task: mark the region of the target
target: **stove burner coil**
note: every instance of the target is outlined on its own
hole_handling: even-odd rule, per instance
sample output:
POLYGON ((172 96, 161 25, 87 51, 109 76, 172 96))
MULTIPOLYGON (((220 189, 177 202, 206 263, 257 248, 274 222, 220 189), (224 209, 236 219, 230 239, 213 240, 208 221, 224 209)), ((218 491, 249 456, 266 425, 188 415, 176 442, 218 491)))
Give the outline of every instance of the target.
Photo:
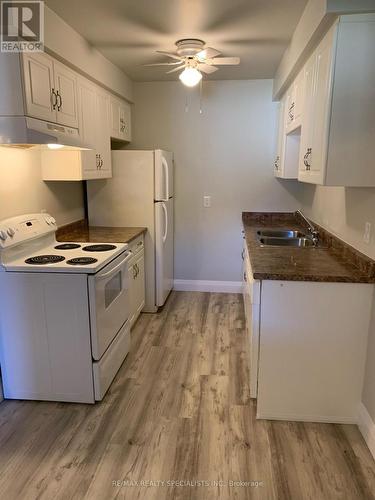
POLYGON ((39 255, 41 256, 37 256, 29 258, 25 260, 25 263, 35 265, 43 265, 56 263, 61 262, 65 260, 65 257, 58 255, 39 255))
POLYGON ((80 248, 81 246, 80 244, 72 243, 64 243, 56 246, 53 248, 60 250, 68 250, 80 248))
POLYGON ((89 257, 77 257, 79 258, 74 258, 67 261, 66 263, 70 265, 87 265, 95 263, 98 261, 97 259, 89 257))
POLYGON ((116 249, 116 247, 115 245, 107 244, 96 244, 92 245, 89 245, 82 248, 82 250, 90 252, 102 252, 116 249))

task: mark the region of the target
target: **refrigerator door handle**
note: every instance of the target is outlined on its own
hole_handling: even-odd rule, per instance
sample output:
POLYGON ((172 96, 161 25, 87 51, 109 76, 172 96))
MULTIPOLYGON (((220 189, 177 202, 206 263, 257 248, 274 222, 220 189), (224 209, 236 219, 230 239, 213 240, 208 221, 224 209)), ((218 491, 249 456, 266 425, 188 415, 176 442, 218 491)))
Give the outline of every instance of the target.
POLYGON ((168 213, 167 208, 165 204, 166 203, 162 203, 161 205, 164 212, 165 220, 165 230, 163 235, 162 238, 164 244, 167 238, 168 232, 168 213))
POLYGON ((169 167, 167 162, 165 158, 162 156, 161 160, 164 171, 165 177, 165 199, 162 201, 168 201, 169 197, 169 167))

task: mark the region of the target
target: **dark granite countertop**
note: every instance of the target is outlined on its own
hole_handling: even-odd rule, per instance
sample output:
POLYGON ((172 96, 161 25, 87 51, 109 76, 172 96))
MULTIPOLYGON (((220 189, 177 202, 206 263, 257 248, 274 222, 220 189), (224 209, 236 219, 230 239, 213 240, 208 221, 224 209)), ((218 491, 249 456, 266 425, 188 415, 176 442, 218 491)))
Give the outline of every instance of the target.
POLYGON ((267 280, 309 281, 324 282, 342 282, 375 283, 375 262, 355 249, 317 225, 320 236, 320 244, 316 247, 295 248, 291 247, 262 246, 257 238, 257 230, 267 228, 278 228, 306 231, 306 227, 302 221, 292 213, 266 213, 244 212, 242 216, 244 231, 254 279, 267 280))
POLYGON ((100 242, 107 243, 128 243, 146 231, 148 229, 144 227, 115 227, 89 226, 86 220, 82 220, 62 227, 57 230, 56 237, 58 241, 67 242, 85 242, 96 243, 100 242))

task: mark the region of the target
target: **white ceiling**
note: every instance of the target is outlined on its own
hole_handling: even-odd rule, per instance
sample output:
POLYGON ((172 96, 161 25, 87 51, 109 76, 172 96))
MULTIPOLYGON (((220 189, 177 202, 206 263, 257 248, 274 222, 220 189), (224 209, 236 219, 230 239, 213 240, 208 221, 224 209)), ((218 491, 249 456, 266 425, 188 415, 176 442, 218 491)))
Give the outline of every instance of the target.
POLYGON ((175 51, 174 41, 183 38, 199 38, 205 40, 206 44, 221 51, 224 56, 241 56, 240 66, 224 67, 212 75, 205 77, 209 79, 245 79, 272 78, 308 0, 97 0, 46 0, 46 4, 83 36, 106 57, 125 71, 130 78, 137 81, 177 80, 177 74, 165 75, 166 67, 141 67, 145 63, 170 61, 154 51, 159 50, 175 51))

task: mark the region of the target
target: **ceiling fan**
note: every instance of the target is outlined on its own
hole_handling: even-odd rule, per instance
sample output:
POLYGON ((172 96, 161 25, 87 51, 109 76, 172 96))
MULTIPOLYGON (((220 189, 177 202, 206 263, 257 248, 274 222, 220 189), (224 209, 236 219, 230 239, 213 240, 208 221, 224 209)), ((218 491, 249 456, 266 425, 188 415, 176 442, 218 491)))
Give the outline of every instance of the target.
POLYGON ((241 62, 239 57, 218 57, 221 53, 216 49, 209 47, 205 48, 205 42, 199 39, 180 39, 175 44, 177 47, 176 52, 156 51, 157 53, 162 54, 175 60, 174 62, 154 63, 143 65, 146 66, 177 66, 167 72, 167 74, 179 71, 181 71, 179 77, 183 84, 190 87, 197 85, 202 78, 202 73, 209 74, 216 72, 219 68, 216 66, 223 65, 237 65, 241 62))

